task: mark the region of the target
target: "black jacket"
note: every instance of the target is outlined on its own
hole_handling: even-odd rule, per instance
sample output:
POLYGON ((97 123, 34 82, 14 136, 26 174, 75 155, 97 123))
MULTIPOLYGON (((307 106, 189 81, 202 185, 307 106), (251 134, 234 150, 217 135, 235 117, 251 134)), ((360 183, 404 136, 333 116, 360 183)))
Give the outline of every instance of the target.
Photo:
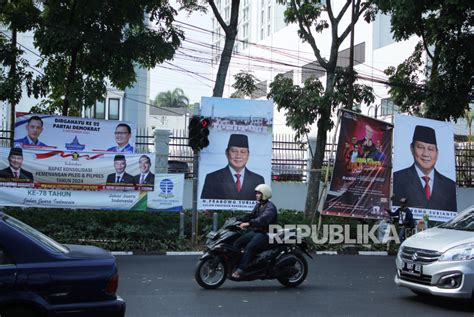
POLYGON ((244 200, 255 200, 255 188, 257 185, 265 183, 264 178, 260 175, 250 171, 251 170, 245 169, 244 180, 240 192, 237 192, 236 186, 233 175, 231 173, 228 166, 224 168, 208 174, 206 176, 203 188, 201 195, 201 199, 221 199, 244 200))
MULTIPOLYGON (((10 167, 8 167, 0 171, 0 178, 8 181, 15 180, 13 173, 10 167)), ((32 173, 23 169, 20 169, 19 180, 25 182, 25 181, 29 182, 33 182, 34 178, 32 173)))
POLYGON ((269 225, 273 224, 277 224, 278 218, 277 209, 275 205, 270 201, 266 200, 267 201, 262 201, 257 203, 252 211, 253 212, 248 213, 241 218, 240 219, 241 221, 250 223, 250 227, 257 231, 269 232, 269 225))
MULTIPOLYGON (((127 173, 124 173, 121 178, 120 180, 120 184, 131 184, 135 185, 135 181, 133 176, 127 173)), ((110 184, 116 183, 116 173, 108 174, 106 182, 110 184)))
POLYGON ((408 207, 400 207, 394 212, 390 212, 389 210, 389 214, 394 218, 394 222, 399 223, 399 218, 403 219, 403 221, 401 225, 405 227, 405 228, 409 228, 413 229, 416 225, 412 212, 408 207))
POLYGON ((455 182, 439 173, 435 168, 434 173, 434 180, 433 187, 431 190, 430 200, 427 200, 423 187, 416 170, 415 165, 412 165, 411 167, 395 172, 393 177, 394 181, 393 190, 395 196, 393 201, 399 201, 399 199, 403 197, 407 198, 410 207, 417 208, 451 211, 457 211, 456 196, 456 186, 455 182))

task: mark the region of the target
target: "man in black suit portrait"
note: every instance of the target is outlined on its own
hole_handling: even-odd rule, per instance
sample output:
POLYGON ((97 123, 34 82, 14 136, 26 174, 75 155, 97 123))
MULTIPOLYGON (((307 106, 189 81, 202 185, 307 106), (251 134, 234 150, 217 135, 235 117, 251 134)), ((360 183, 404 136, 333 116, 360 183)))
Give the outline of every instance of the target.
POLYGON ((255 186, 265 183, 264 178, 260 175, 249 170, 246 166, 249 156, 249 151, 248 136, 241 134, 232 134, 229 139, 227 148, 225 152, 228 161, 228 165, 221 169, 206 175, 205 181, 201 197, 201 199, 221 199, 244 200, 255 200, 255 186))
POLYGON ((151 165, 151 161, 149 157, 146 155, 142 155, 139 159, 139 166, 140 172, 138 175, 134 176, 135 182, 138 185, 154 185, 155 178, 154 174, 150 172, 151 165))
POLYGON ((456 211, 456 186, 455 182, 439 173, 435 168, 438 156, 438 150, 435 131, 432 127, 417 125, 415 128, 412 141, 410 147, 414 160, 414 164, 407 168, 394 173, 394 186, 393 188, 396 202, 403 197, 407 198, 413 208, 419 208, 450 211, 456 211))
POLYGON ((21 148, 15 147, 10 150, 8 158, 9 163, 9 167, 6 168, 0 171, 0 179, 6 181, 29 182, 33 182, 34 180, 32 173, 21 168, 23 161, 23 152, 21 148))
POLYGON ((106 182, 112 184, 135 184, 134 177, 131 175, 125 172, 126 166, 126 160, 124 155, 121 154, 115 155, 114 160, 114 167, 116 171, 116 173, 108 174, 106 182))

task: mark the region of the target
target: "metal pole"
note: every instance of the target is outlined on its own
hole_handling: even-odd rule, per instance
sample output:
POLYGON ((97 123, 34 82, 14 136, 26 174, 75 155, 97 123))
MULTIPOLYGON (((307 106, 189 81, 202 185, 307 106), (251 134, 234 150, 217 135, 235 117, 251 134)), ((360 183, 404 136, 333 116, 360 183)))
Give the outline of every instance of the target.
POLYGON ((215 212, 213 214, 213 231, 217 231, 218 227, 218 214, 219 213, 215 212))
POLYGON ((198 186, 198 181, 199 159, 199 151, 194 149, 193 154, 194 152, 193 163, 193 192, 192 215, 192 233, 191 240, 194 245, 197 241, 197 234, 198 224, 197 220, 198 214, 197 206, 198 186))
POLYGON ((185 214, 182 212, 180 212, 179 229, 179 236, 180 238, 184 238, 184 230, 185 214))

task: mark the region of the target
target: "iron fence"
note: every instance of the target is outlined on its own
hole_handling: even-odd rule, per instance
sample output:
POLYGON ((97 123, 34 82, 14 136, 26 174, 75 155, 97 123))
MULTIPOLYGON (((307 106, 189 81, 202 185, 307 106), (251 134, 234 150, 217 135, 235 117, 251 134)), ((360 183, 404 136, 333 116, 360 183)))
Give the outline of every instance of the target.
MULTIPOLYGON (((272 149, 272 179, 282 181, 305 181, 309 167, 309 163, 312 159, 307 142, 295 141, 294 136, 286 134, 276 134, 273 136, 272 149)), ((456 143, 455 157, 456 169, 456 181, 459 186, 468 187, 474 187, 474 143, 464 142, 462 143, 456 143)), ((187 130, 182 129, 170 131, 169 153, 168 160, 174 161, 186 162, 189 167, 189 172, 188 177, 192 177, 193 167, 193 152, 188 145, 188 136, 187 130)), ((137 134, 136 139, 136 149, 137 153, 150 153, 155 151, 154 136, 148 129, 140 129, 137 134)), ((0 127, 0 147, 10 147, 10 139, 11 131, 0 127)), ((328 143, 326 147, 324 158, 323 169, 334 157, 334 151, 336 147, 328 143)))

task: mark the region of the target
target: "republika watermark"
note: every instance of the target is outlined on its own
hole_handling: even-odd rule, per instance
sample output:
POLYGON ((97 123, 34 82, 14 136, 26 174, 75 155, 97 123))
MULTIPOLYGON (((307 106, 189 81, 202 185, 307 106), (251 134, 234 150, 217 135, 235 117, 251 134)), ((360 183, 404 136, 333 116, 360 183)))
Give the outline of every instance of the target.
POLYGON ((343 225, 337 224, 323 224, 319 235, 316 225, 309 225, 300 224, 296 225, 287 225, 283 226, 277 225, 269 225, 269 243, 272 244, 300 244, 305 238, 309 238, 316 244, 385 244, 391 241, 401 243, 395 225, 386 225, 382 227, 378 224, 371 226, 364 224, 357 224, 355 230, 348 224, 343 225))

